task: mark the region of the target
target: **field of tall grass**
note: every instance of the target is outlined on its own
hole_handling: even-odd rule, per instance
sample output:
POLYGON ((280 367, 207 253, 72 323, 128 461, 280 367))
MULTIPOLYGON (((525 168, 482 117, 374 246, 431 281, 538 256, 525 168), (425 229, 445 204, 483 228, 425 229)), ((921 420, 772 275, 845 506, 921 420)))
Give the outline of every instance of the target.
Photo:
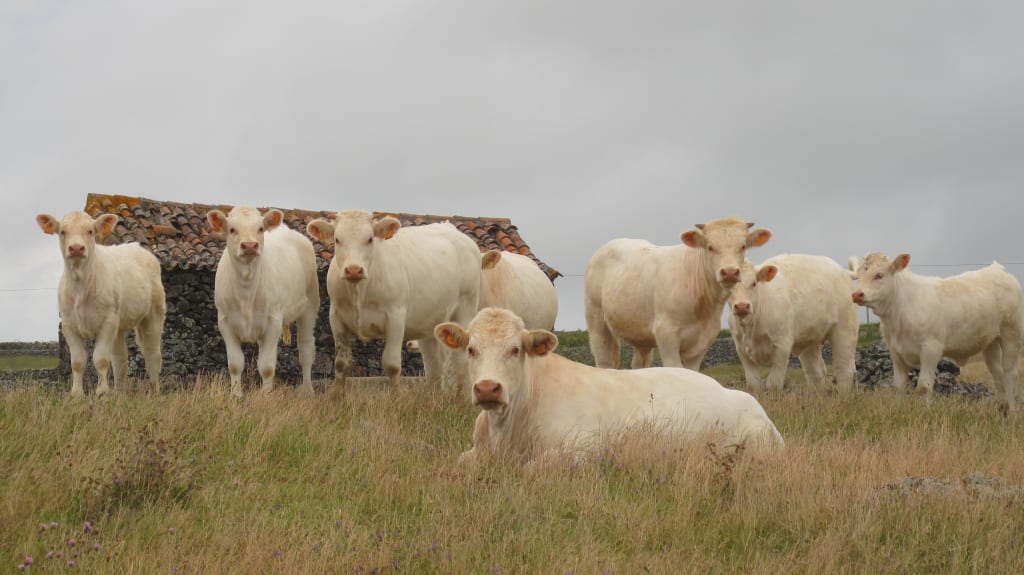
MULTIPOLYGON (((994 402, 937 397, 929 407, 920 397, 863 390, 846 396, 805 388, 795 370, 788 391, 759 396, 788 443, 783 455, 764 461, 729 456, 713 445, 678 445, 666 437, 630 434, 587 461, 526 468, 502 460, 467 468, 456 459, 469 446, 475 410, 464 397, 454 397, 410 378, 394 389, 374 380, 359 381, 344 391, 301 397, 287 389, 233 400, 223 379, 200 379, 191 391, 152 396, 128 389, 105 399, 72 400, 62 391, 27 384, 0 394, 0 572, 173 573, 1015 573, 1024 565, 1024 417, 1001 418, 994 402)), ((718 367, 715 376, 731 385, 743 380, 738 367, 718 367)))

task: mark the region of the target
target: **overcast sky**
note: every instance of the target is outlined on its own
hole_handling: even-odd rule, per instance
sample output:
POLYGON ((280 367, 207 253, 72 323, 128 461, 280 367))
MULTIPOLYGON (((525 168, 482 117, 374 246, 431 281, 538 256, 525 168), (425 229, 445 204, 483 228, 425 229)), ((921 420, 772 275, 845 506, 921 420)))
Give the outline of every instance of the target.
POLYGON ((33 216, 83 208, 87 192, 142 196, 161 200, 331 210, 347 208, 510 218, 539 257, 567 275, 559 280, 560 329, 583 328, 582 271, 595 248, 618 236, 676 245, 683 230, 712 218, 736 214, 774 231, 772 241, 748 255, 757 262, 782 252, 820 253, 841 262, 869 251, 912 253, 911 270, 945 276, 997 260, 1024 278, 1024 46, 1022 2, 865 1, 845 2, 517 0, 513 2, 401 0, 278 2, 0 0, 0 187, 6 210, 0 254, 0 340, 55 340, 58 321, 56 287, 63 267, 56 239, 39 231, 33 216))

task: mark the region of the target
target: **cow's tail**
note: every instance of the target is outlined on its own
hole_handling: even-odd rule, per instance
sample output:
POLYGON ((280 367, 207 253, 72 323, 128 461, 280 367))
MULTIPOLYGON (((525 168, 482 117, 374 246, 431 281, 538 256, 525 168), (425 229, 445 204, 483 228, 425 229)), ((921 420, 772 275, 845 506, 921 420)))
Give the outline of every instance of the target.
POLYGON ((291 332, 291 326, 287 323, 283 323, 282 328, 282 332, 281 339, 285 346, 290 346, 292 341, 291 332))

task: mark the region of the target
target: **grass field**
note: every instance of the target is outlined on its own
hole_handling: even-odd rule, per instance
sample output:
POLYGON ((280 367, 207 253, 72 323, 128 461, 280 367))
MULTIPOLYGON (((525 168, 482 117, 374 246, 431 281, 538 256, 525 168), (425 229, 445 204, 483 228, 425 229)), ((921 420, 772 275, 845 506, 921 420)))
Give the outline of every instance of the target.
POLYGON ((52 369, 57 367, 59 359, 55 356, 35 355, 12 355, 10 356, 0 355, 0 370, 44 369, 52 369))
MULTIPOLYGON (((1024 564, 1024 493, 1011 492, 986 495, 960 485, 973 472, 1014 487, 1024 484, 1024 417, 1001 418, 994 404, 939 397, 928 407, 921 398, 882 391, 837 395, 807 389, 797 371, 787 392, 759 396, 788 443, 784 454, 766 461, 727 457, 703 445, 679 446, 666 438, 630 435, 586 463, 523 468, 504 461, 469 468, 457 463, 458 453, 469 447, 475 408, 412 379, 393 389, 368 380, 346 391, 303 398, 285 390, 233 400, 223 380, 201 380, 192 391, 152 397, 128 390, 105 400, 72 398, 31 384, 0 394, 0 572, 14 572, 31 556, 30 572, 171 573, 1017 573, 1024 564), (949 480, 946 490, 902 490, 896 487, 910 475, 949 480)), ((738 366, 726 366, 715 374, 727 383, 743 380, 738 366)))

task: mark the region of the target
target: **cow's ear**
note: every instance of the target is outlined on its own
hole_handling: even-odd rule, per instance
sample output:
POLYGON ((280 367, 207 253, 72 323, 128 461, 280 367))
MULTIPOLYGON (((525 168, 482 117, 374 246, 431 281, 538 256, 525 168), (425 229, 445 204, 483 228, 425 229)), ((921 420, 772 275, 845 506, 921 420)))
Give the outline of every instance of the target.
POLYGON ((400 228, 402 223, 396 218, 390 216, 386 216, 373 222, 374 235, 379 238, 386 240, 391 239, 400 228))
POLYGON ((469 336, 467 331, 458 324, 450 322, 437 325, 434 330, 435 338, 450 349, 458 350, 467 348, 469 336))
POLYGON ((543 356, 555 350, 558 344, 558 339, 555 334, 546 330, 531 330, 523 332, 522 340, 523 346, 529 356, 543 356))
POLYGON ((214 209, 207 212, 207 221, 211 228, 215 232, 222 232, 226 226, 227 216, 220 210, 214 209))
POLYGON ((59 232, 60 228, 60 224, 58 220, 49 214, 38 214, 36 217, 37 224, 44 233, 51 235, 59 232))
MULTIPOLYGON (((693 248, 700 248, 705 246, 705 237, 703 233, 696 229, 691 229, 681 234, 681 241, 686 245, 693 248)), ((703 224, 698 224, 697 228, 703 228, 703 224)))
POLYGON ((901 271, 906 268, 909 264, 911 255, 907 253, 903 253, 898 255, 897 255, 891 264, 891 268, 893 272, 901 271))
POLYGON ((501 259, 502 255, 500 250, 489 250, 482 255, 482 269, 493 269, 501 259))
POLYGON ((95 220, 94 224, 94 228, 96 232, 97 238, 104 238, 113 230, 119 219, 118 215, 112 214, 104 214, 95 220))
POLYGON ((263 221, 265 231, 271 231, 282 224, 284 215, 282 211, 277 209, 271 209, 264 214, 263 221))
POLYGON ((776 277, 778 270, 776 266, 768 264, 760 267, 757 271, 757 277, 758 281, 765 282, 770 282, 776 277))
POLYGON ((316 218, 307 224, 306 232, 310 236, 327 245, 331 245, 334 241, 334 224, 327 220, 322 218, 316 218))
POLYGON ((759 228, 748 232, 746 242, 746 247, 758 247, 762 246, 771 238, 772 234, 770 230, 759 228))

